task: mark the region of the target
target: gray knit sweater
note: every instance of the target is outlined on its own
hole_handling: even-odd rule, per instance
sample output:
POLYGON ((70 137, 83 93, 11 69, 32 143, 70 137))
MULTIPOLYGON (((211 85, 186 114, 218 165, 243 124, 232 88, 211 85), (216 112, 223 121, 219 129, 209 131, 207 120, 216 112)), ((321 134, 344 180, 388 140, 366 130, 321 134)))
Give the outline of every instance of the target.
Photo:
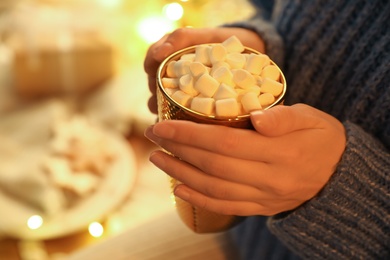
POLYGON ((317 196, 295 210, 277 215, 267 219, 259 216, 249 217, 240 225, 232 229, 230 233, 244 259, 390 259, 390 69, 390 0, 340 0, 336 1, 322 0, 261 0, 254 2, 259 9, 258 14, 248 21, 226 26, 238 26, 253 29, 261 35, 266 43, 266 51, 271 58, 281 66, 286 76, 288 88, 286 104, 305 103, 320 109, 338 118, 345 125, 347 136, 347 146, 336 171, 329 182, 317 196))

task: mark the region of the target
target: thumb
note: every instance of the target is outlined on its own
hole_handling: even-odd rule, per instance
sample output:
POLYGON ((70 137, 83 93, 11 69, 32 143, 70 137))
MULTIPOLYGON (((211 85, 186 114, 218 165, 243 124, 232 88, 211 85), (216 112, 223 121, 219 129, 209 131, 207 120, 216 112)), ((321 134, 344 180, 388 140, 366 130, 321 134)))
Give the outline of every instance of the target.
POLYGON ((312 128, 320 128, 320 124, 322 120, 322 112, 318 110, 307 105, 301 104, 298 104, 290 106, 279 105, 266 110, 260 110, 254 111, 250 114, 252 123, 257 132, 266 136, 278 136, 286 134, 295 131, 312 128))

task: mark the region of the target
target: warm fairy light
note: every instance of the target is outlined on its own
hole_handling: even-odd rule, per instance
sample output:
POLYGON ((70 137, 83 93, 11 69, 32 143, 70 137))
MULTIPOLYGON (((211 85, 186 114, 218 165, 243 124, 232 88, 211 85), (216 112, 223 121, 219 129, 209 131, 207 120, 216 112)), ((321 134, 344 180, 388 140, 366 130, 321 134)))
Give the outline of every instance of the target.
POLYGON ((92 236, 98 238, 96 237, 101 237, 103 235, 104 231, 104 229, 102 225, 98 222, 93 222, 89 225, 88 230, 91 235, 92 236))
POLYGON ((30 217, 27 221, 27 225, 30 229, 34 230, 37 229, 42 226, 43 222, 43 220, 41 216, 37 215, 34 215, 30 217))
POLYGON ((166 19, 159 17, 152 17, 142 20, 138 25, 138 32, 143 39, 148 43, 153 43, 160 39, 162 37, 167 33, 172 31, 175 27, 174 24, 166 19))
POLYGON ((164 14, 169 20, 176 21, 180 20, 183 16, 184 11, 182 5, 181 5, 178 3, 169 3, 171 4, 166 4, 163 8, 163 12, 164 14))

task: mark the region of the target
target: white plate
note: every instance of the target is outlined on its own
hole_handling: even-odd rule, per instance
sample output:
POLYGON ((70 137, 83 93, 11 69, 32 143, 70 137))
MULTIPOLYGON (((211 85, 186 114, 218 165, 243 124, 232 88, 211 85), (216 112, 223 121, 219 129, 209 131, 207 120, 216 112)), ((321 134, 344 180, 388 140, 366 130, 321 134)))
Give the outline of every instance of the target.
POLYGON ((0 207, 1 211, 0 218, 0 234, 23 239, 49 239, 68 235, 81 230, 86 229, 91 222, 96 221, 103 220, 107 215, 118 207, 129 193, 133 187, 136 175, 136 165, 134 152, 129 143, 122 139, 116 135, 108 135, 116 152, 118 151, 116 160, 112 164, 105 178, 102 182, 97 190, 91 195, 87 197, 71 208, 44 220, 43 225, 36 230, 32 230, 27 227, 27 221, 31 216, 36 214, 34 208, 30 207, 0 191, 0 207))

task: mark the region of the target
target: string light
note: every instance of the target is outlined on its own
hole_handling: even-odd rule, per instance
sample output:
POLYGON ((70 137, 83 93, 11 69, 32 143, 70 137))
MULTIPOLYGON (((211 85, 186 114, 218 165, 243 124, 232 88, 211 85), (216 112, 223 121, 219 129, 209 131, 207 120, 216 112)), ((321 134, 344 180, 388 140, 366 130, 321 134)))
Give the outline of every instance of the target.
POLYGON ((104 229, 102 225, 98 222, 93 222, 89 224, 88 230, 91 236, 95 237, 97 238, 102 236, 104 232, 104 229))
POLYGON ((162 37, 167 33, 173 30, 175 27, 174 23, 165 19, 164 18, 155 16, 156 17, 151 17, 141 20, 137 27, 137 30, 140 35, 148 44, 153 43, 160 39, 162 37))
POLYGON ((43 223, 43 218, 41 216, 37 215, 35 215, 31 216, 27 221, 27 224, 28 228, 29 228, 33 230, 37 229, 41 227, 43 223))
POLYGON ((164 14, 169 20, 176 21, 180 20, 183 16, 184 11, 182 5, 181 5, 178 3, 169 3, 171 4, 166 4, 163 8, 163 12, 164 14))

